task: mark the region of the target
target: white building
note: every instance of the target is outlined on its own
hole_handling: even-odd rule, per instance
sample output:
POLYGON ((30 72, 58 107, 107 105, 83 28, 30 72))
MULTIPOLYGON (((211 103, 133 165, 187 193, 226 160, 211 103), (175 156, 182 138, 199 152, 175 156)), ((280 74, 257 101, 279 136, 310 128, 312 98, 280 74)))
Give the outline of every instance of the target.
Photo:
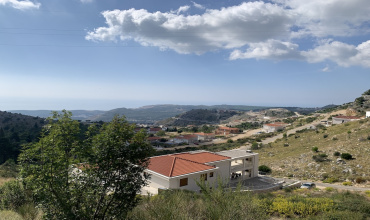
POLYGON ((195 191, 199 191, 200 190, 196 183, 202 179, 208 182, 211 186, 217 183, 217 179, 220 178, 225 182, 235 179, 242 180, 258 176, 258 154, 244 151, 242 150, 231 150, 215 153, 204 151, 199 151, 175 154, 159 156, 150 158, 150 162, 146 172, 151 175, 150 177, 148 186, 143 187, 142 194, 157 194, 159 189, 183 189, 195 191))
POLYGON ((361 118, 354 116, 334 116, 336 117, 332 117, 332 124, 341 124, 347 122, 354 121, 362 119, 361 118))
POLYGON ((213 133, 205 133, 202 132, 198 133, 193 133, 198 136, 198 141, 210 141, 214 139, 215 138, 215 134, 213 133))
POLYGON ((265 124, 263 126, 263 130, 267 133, 280 131, 285 129, 284 128, 289 124, 284 123, 280 123, 276 122, 277 123, 265 124))
POLYGON ((370 111, 367 111, 366 114, 366 118, 370 118, 370 111))

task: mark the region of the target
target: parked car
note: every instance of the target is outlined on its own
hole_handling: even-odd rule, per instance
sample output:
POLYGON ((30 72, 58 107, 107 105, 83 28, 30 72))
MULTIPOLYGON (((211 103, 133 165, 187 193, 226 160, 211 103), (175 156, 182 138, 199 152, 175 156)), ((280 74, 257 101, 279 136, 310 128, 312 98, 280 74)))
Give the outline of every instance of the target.
POLYGON ((309 182, 305 183, 303 183, 300 188, 311 189, 311 188, 315 188, 317 186, 313 183, 309 182))

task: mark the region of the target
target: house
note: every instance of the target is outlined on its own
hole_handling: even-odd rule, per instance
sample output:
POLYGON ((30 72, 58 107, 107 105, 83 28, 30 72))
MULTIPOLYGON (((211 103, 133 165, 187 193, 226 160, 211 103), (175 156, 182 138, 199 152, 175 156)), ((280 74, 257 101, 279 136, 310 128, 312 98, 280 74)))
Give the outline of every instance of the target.
POLYGON ((370 118, 370 111, 366 111, 366 118, 370 118))
POLYGON ((289 124, 278 122, 274 122, 276 123, 264 124, 263 126, 263 130, 267 133, 280 131, 285 129, 284 128, 289 124))
POLYGON ((196 135, 181 135, 173 138, 173 143, 178 144, 184 143, 189 144, 198 142, 198 136, 196 135))
POLYGON ((200 132, 202 133, 195 133, 193 134, 198 136, 198 141, 210 141, 214 139, 215 138, 215 134, 213 133, 206 133, 200 132))
POLYGON ((204 151, 198 151, 183 153, 158 156, 150 158, 148 167, 145 172, 150 175, 149 184, 142 189, 142 194, 157 194, 159 189, 185 189, 199 192, 200 188, 197 184, 201 179, 208 182, 210 186, 216 185, 219 178, 225 182, 231 181, 237 179, 242 180, 258 176, 258 154, 241 150, 232 150, 215 153, 204 151))
POLYGON ((159 137, 148 137, 147 139, 150 143, 154 144, 153 143, 161 142, 159 141, 163 138, 159 137))
POLYGON ((157 132, 162 130, 162 128, 158 127, 153 127, 148 129, 148 134, 156 134, 157 132))
POLYGON ((222 127, 221 127, 218 127, 215 132, 216 135, 225 135, 236 134, 240 133, 240 132, 239 128, 222 127))
POLYGON ((361 118, 354 116, 346 116, 340 115, 342 116, 338 116, 332 117, 332 124, 341 124, 347 122, 354 121, 362 119, 361 118))

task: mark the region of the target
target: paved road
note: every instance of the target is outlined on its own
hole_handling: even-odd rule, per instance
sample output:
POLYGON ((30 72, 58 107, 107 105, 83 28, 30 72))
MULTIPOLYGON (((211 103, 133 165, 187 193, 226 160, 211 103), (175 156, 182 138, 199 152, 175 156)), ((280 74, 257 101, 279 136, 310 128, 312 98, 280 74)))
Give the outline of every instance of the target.
MULTIPOLYGON (((322 188, 331 187, 340 190, 358 191, 362 191, 362 192, 366 191, 370 191, 370 188, 353 186, 346 186, 337 184, 333 184, 318 182, 312 182, 315 183, 318 188, 322 188)), ((285 181, 284 187, 286 185, 288 185, 298 181, 303 183, 306 182, 311 182, 307 180, 301 180, 285 178, 274 178, 280 181, 285 181)))

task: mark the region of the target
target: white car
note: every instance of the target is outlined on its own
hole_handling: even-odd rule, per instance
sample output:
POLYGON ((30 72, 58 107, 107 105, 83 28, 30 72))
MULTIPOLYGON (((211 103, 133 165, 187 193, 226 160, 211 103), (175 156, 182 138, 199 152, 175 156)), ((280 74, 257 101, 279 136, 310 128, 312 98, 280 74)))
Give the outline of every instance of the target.
POLYGON ((315 188, 317 186, 313 183, 309 182, 305 183, 303 183, 300 188, 311 189, 311 188, 315 188))

